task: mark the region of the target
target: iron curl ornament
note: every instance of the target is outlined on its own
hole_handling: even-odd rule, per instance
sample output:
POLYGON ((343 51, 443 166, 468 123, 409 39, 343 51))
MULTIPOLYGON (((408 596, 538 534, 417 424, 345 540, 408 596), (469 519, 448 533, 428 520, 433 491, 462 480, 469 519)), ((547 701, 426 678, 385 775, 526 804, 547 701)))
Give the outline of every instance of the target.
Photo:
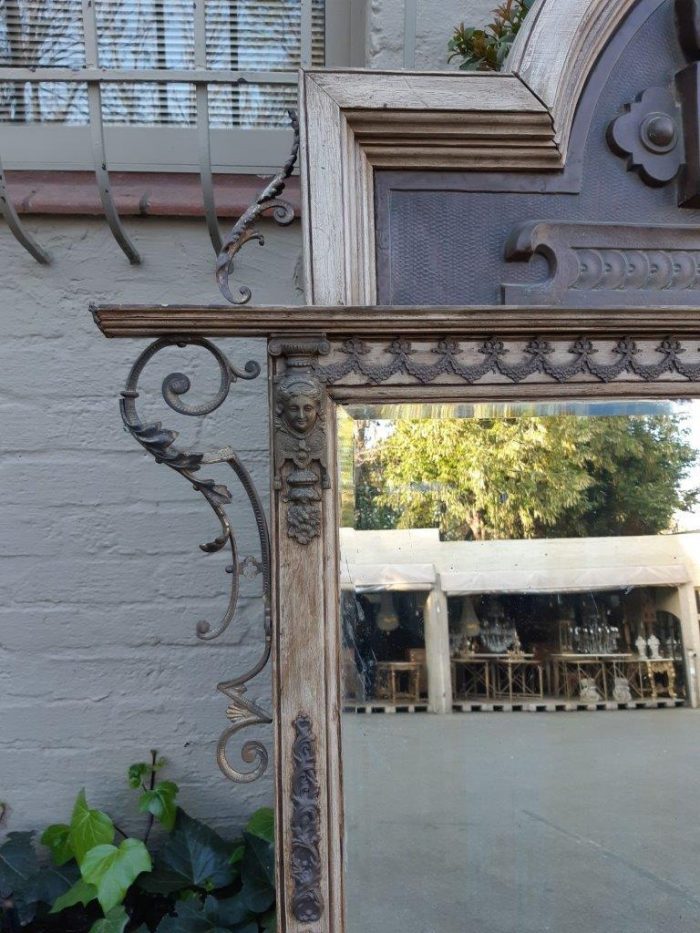
POLYGON ((246 783, 254 781, 265 772, 269 759, 267 749, 260 741, 246 741, 241 750, 242 761, 254 766, 245 772, 234 768, 227 758, 227 744, 244 727, 272 723, 271 716, 255 702, 246 697, 247 684, 265 668, 271 653, 270 566, 271 554, 269 530, 262 502, 248 471, 232 448, 228 446, 203 452, 178 447, 175 443, 179 433, 165 427, 159 421, 147 423, 141 420, 137 408, 139 380, 146 366, 161 351, 170 347, 201 347, 213 357, 219 372, 219 386, 212 398, 194 406, 183 399, 191 387, 191 380, 182 372, 172 372, 164 378, 161 389, 166 404, 180 415, 202 417, 218 409, 228 396, 233 384, 239 380, 254 380, 262 370, 257 362, 248 360, 243 369, 236 368, 215 345, 203 338, 160 338, 143 351, 130 371, 120 402, 122 420, 129 433, 159 463, 163 463, 187 480, 204 498, 216 515, 221 531, 212 541, 199 545, 205 553, 215 553, 229 548, 232 563, 226 568, 232 579, 227 609, 216 627, 204 620, 197 622, 196 636, 206 642, 217 638, 227 629, 234 617, 239 597, 241 576, 250 577, 262 574, 264 615, 264 645, 257 662, 242 675, 216 686, 229 700, 227 715, 232 724, 222 734, 217 747, 217 761, 224 774, 233 781, 246 783), (256 522, 261 558, 249 556, 240 560, 234 529, 225 507, 233 500, 228 486, 198 476, 201 467, 224 462, 231 468, 244 491, 256 522))
POLYGON ((295 213, 291 204, 280 197, 293 170, 297 160, 300 140, 298 115, 296 111, 289 109, 288 114, 294 134, 293 145, 289 156, 283 167, 236 222, 223 243, 216 262, 216 277, 219 289, 226 300, 235 305, 242 305, 251 300, 252 292, 248 286, 242 285, 238 288, 239 297, 235 297, 230 289, 229 278, 233 271, 234 258, 243 246, 251 240, 257 240, 261 246, 264 245, 264 236, 254 225, 267 212, 272 211, 272 218, 279 224, 283 226, 289 225, 295 218, 295 213))

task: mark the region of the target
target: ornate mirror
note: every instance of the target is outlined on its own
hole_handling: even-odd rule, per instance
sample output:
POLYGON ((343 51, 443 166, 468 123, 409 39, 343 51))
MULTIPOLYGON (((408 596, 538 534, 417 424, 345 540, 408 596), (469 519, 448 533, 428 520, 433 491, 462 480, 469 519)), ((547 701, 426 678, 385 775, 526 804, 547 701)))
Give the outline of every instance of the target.
MULTIPOLYGON (((461 933, 531 933, 610 929, 695 931, 700 920, 699 843, 691 803, 699 762, 694 739, 700 642, 696 593, 700 588, 700 241, 698 237, 698 13, 692 0, 540 0, 527 19, 502 74, 307 72, 300 79, 306 307, 99 308, 94 312, 105 335, 204 345, 217 357, 224 399, 233 380, 258 373, 229 363, 206 338, 255 336, 267 340, 271 494, 269 524, 250 475, 231 447, 191 461, 134 415, 136 383, 131 379, 123 401, 127 425, 145 449, 191 479, 211 504, 229 535, 220 487, 198 481, 195 469, 224 459, 236 472, 257 519, 265 594, 264 659, 272 647, 275 695, 271 716, 250 700, 245 687, 261 666, 221 687, 232 702, 219 757, 234 779, 249 780, 267 764, 257 738, 241 748, 248 768, 232 765, 226 743, 244 727, 274 726, 279 929, 288 933, 461 933)), ((226 298, 233 255, 251 234, 239 227, 218 262, 226 298)), ((190 387, 178 377, 163 390, 171 408, 190 387)))

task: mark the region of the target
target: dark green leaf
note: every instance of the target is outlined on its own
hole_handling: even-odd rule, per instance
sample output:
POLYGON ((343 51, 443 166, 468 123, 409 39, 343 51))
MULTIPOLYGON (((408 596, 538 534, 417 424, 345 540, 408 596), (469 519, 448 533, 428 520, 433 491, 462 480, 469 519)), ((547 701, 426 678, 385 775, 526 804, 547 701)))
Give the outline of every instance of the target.
POLYGON ((26 884, 38 869, 37 857, 32 842, 33 832, 11 832, 0 849, 0 896, 8 897, 12 894, 18 895, 24 891, 26 884))
POLYGON ((163 825, 166 830, 171 831, 175 824, 177 809, 175 801, 178 791, 178 786, 172 781, 162 781, 151 790, 144 792, 139 801, 139 809, 143 812, 149 812, 163 825))
POLYGON ((79 878, 73 886, 63 894, 57 898, 50 912, 53 913, 58 913, 67 908, 80 904, 85 906, 97 897, 97 890, 95 886, 87 883, 84 879, 79 878))
POLYGON ((96 921, 90 929, 89 933, 123 933, 129 920, 129 918, 123 906, 119 905, 110 910, 103 919, 96 921))
POLYGON ((272 845, 259 838, 245 832, 244 837, 246 844, 246 849, 241 866, 242 894, 250 910, 254 913, 260 913, 269 909, 274 902, 275 895, 274 884, 274 853, 272 845))
POLYGON ((56 865, 60 866, 71 860, 74 856, 73 850, 69 840, 70 828, 67 824, 53 824, 46 829, 42 835, 40 841, 50 849, 53 861, 56 865))
POLYGON ((112 845, 99 845, 90 850, 86 855, 81 866, 81 872, 85 881, 96 886, 98 900, 106 914, 122 901, 128 889, 140 874, 151 870, 151 860, 144 843, 136 839, 126 838, 118 848, 112 845))
POLYGON ((242 861, 245 850, 245 846, 243 843, 239 843, 234 849, 230 857, 229 861, 232 866, 236 866, 242 861))
POLYGON ((69 838, 77 863, 81 865, 86 853, 95 846, 110 844, 114 836, 114 828, 111 820, 106 814, 100 811, 90 809, 87 803, 84 788, 78 795, 71 819, 69 838))
POLYGON ((264 933, 277 933, 277 928, 276 911, 273 910, 261 918, 264 933))
MULTIPOLYGON (((216 901, 217 907, 217 914, 216 918, 220 924, 231 926, 251 920, 251 912, 242 894, 239 894, 233 897, 216 901)), ((207 902, 215 899, 207 898, 207 902)))
POLYGON ((38 870, 27 884, 26 897, 36 902, 52 904, 75 884, 80 877, 79 870, 75 862, 71 862, 64 866, 50 866, 38 870))
POLYGON ((274 843, 274 812, 272 808, 266 807, 262 807, 253 814, 245 828, 246 832, 253 836, 259 837, 269 843, 274 843))
POLYGON ((165 917, 158 925, 156 933, 230 933, 230 929, 218 926, 215 918, 212 920, 213 907, 209 902, 214 899, 207 897, 207 908, 199 901, 187 901, 178 903, 174 916, 165 917))
POLYGON ((140 884, 144 889, 153 893, 169 894, 184 888, 194 887, 215 889, 228 886, 236 874, 229 863, 230 847, 220 836, 208 827, 178 809, 175 829, 157 855, 154 872, 141 880, 140 884))

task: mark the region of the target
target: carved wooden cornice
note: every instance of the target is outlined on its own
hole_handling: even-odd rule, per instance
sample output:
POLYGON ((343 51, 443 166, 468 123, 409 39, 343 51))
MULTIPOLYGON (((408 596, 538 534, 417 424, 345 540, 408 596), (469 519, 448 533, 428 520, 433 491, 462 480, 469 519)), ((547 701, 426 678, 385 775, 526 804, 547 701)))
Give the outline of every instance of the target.
POLYGON ((515 308, 501 305, 458 307, 311 306, 307 307, 247 307, 234 309, 229 306, 185 306, 167 305, 150 308, 139 306, 94 306, 91 311, 104 336, 116 338, 169 336, 264 337, 306 337, 349 338, 355 336, 392 338, 396 336, 434 338, 445 336, 485 338, 497 331, 500 336, 528 339, 533 336, 560 334, 576 337, 582 335, 617 337, 627 333, 661 339, 671 333, 677 336, 697 336, 700 330, 697 308, 660 305, 646 308, 623 308, 602 304, 595 308, 538 306, 515 308))

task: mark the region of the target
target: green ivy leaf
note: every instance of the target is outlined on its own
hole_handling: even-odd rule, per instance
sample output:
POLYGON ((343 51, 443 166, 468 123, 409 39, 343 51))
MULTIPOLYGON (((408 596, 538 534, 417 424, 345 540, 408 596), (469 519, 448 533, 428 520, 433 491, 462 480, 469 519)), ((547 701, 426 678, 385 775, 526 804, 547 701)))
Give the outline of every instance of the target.
POLYGON ((61 896, 72 887, 79 878, 79 870, 75 862, 71 862, 63 867, 50 866, 41 869, 31 878, 27 884, 25 897, 35 903, 39 902, 47 904, 52 904, 61 896))
POLYGON ((217 833, 202 823, 178 809, 175 828, 157 855, 154 872, 141 879, 140 886, 152 893, 168 895, 182 889, 193 887, 215 889, 226 887, 234 880, 235 873, 230 863, 231 847, 217 833))
MULTIPOLYGON (((156 933, 213 933, 222 929, 216 925, 216 921, 211 919, 211 905, 209 905, 209 911, 205 914, 205 906, 198 900, 190 900, 183 902, 179 902, 173 916, 168 916, 162 919, 157 928, 156 933)), ((206 900, 211 901, 211 897, 206 900)))
POLYGON ((261 807, 253 814, 245 828, 246 832, 253 836, 259 837, 269 843, 274 844, 274 812, 272 808, 266 807, 261 807))
POLYGON ((119 905, 107 912, 105 917, 95 922, 90 929, 89 933, 123 933, 129 920, 129 918, 123 906, 119 905))
POLYGON ((151 859, 144 843, 137 839, 127 838, 118 847, 106 844, 96 846, 87 853, 80 867, 83 879, 97 888, 97 897, 101 906, 106 914, 122 901, 128 889, 140 874, 151 870, 151 859))
POLYGON ((149 812, 163 825, 166 830, 170 831, 174 828, 177 812, 175 800, 179 790, 178 785, 170 781, 161 781, 151 790, 144 792, 139 800, 139 809, 143 812, 149 812))
POLYGON ((277 933, 277 924, 276 911, 272 910, 263 917, 261 919, 264 933, 277 933))
POLYGON ((66 824, 53 824, 46 829, 42 835, 39 841, 50 849, 53 861, 56 865, 60 866, 71 860, 74 856, 73 850, 70 842, 70 827, 66 824))
POLYGON ((130 787, 135 789, 139 787, 146 776, 150 774, 151 770, 150 764, 142 762, 133 764, 128 768, 128 782, 130 787))
POLYGON ((96 846, 110 844, 114 837, 114 828, 111 820, 106 814, 100 811, 90 809, 87 803, 84 789, 78 794, 71 819, 69 837, 69 842, 73 850, 77 862, 81 866, 86 854, 96 846))
POLYGON ((51 909, 50 913, 58 913, 63 910, 78 904, 85 906, 97 897, 97 888, 92 884, 87 883, 83 878, 79 878, 73 886, 62 895, 56 899, 51 909))
POLYGON ((17 895, 23 892, 28 881, 38 870, 37 856, 32 843, 33 832, 11 832, 0 849, 0 896, 4 898, 13 894, 17 895))
POLYGON ((244 832, 246 848, 241 868, 242 888, 241 893, 252 913, 261 913, 267 910, 273 905, 275 898, 275 887, 274 851, 272 845, 257 837, 244 832))
MULTIPOLYGON (((237 924, 244 923, 254 919, 243 896, 240 893, 232 897, 215 901, 216 905, 216 919, 220 924, 233 927, 237 924)), ((213 898, 207 898, 207 903, 216 900, 213 898)))
POLYGON ((229 861, 231 865, 235 867, 242 861, 245 851, 245 846, 243 843, 239 843, 234 849, 230 857, 229 861))

